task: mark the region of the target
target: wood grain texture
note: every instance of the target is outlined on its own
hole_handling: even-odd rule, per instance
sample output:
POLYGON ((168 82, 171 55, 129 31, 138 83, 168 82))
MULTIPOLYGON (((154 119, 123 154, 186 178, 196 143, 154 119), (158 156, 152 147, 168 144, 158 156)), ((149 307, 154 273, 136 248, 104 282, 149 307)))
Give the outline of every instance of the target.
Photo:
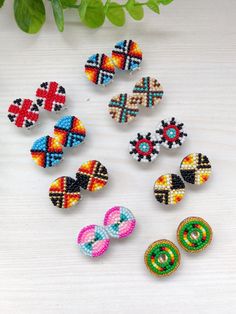
POLYGON ((78 24, 76 14, 67 12, 65 32, 60 35, 49 15, 42 31, 36 36, 27 35, 17 29, 13 19, 10 0, 0 11, 0 37, 1 47, 0 70, 0 128, 1 132, 0 175, 1 204, 0 213, 0 312, 4 314, 34 314, 153 313, 226 313, 236 313, 236 240, 235 180, 236 118, 236 4, 234 0, 223 1, 199 0, 180 0, 167 7, 162 7, 161 16, 156 16, 147 9, 145 19, 139 23, 129 20, 124 28, 115 28, 108 23, 98 30, 90 30, 78 24), (17 97, 33 97, 34 91, 41 82, 47 80, 56 80, 66 87, 68 98, 68 114, 78 115, 88 130, 87 142, 81 148, 67 150, 64 163, 53 169, 45 170, 35 166, 30 157, 29 150, 33 141, 40 136, 52 133, 53 126, 58 116, 42 113, 40 120, 41 125, 29 132, 20 132, 9 123, 6 114, 9 103, 17 97), (175 232, 180 221, 190 215, 199 215, 210 223, 214 231, 213 243, 209 249, 196 256, 190 256, 182 251, 182 264, 177 274, 163 280, 152 277, 146 269, 143 260, 143 255, 147 246, 156 239, 165 238, 176 242, 175 232), (168 172, 178 172, 181 159, 190 152, 205 152, 213 163, 213 175, 208 184, 198 189, 188 188, 185 200, 178 206, 172 209, 162 208, 154 199, 152 190, 154 181, 159 175, 168 172), (86 224, 101 224, 106 210, 116 204, 121 204, 131 209, 137 218, 137 228, 132 238, 122 241, 113 241, 110 250, 104 257, 97 260, 90 260, 81 254, 76 244, 77 233, 86 224), (106 165, 110 174, 109 186, 97 195, 86 194, 80 205, 68 212, 59 211, 51 205, 47 195, 50 183, 57 177, 63 175, 73 176, 80 164, 87 159, 98 159, 106 165), (110 52, 115 42, 124 38, 136 40, 143 49, 144 59, 141 71, 131 76, 119 72, 112 86, 105 89, 95 88, 87 82, 83 72, 83 66, 88 56, 96 52, 110 52), (152 130, 161 119, 173 115, 185 122, 189 137, 184 147, 173 153, 168 153, 163 149, 159 158, 151 165, 144 167, 136 162, 129 156, 127 148, 129 140, 136 132, 152 130), (126 128, 120 128, 110 119, 107 109, 108 100, 117 93, 131 91, 134 84, 140 77, 146 75, 157 76, 164 88, 165 96, 159 107, 147 113, 144 108, 136 121, 126 128))

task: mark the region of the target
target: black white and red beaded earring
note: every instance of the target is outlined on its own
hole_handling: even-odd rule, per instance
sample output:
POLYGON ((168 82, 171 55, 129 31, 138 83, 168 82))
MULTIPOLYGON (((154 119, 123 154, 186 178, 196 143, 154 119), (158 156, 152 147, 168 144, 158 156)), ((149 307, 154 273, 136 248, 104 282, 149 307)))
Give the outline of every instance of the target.
POLYGON ((44 109, 51 112, 58 112, 65 108, 66 96, 65 88, 56 82, 43 82, 40 86, 35 92, 36 100, 27 99, 19 98, 13 101, 10 105, 8 109, 8 118, 16 127, 29 129, 36 125, 39 118, 39 114, 40 108, 44 109))

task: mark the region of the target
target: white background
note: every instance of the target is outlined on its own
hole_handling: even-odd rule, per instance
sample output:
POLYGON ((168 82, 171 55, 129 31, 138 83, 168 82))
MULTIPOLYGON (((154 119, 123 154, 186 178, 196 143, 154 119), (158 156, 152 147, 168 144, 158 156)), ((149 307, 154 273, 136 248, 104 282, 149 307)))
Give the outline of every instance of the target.
POLYGON ((57 31, 50 13, 41 32, 34 36, 27 35, 16 27, 12 13, 12 1, 8 1, 0 13, 0 41, 1 45, 0 72, 1 133, 0 172, 0 312, 4 314, 87 313, 235 313, 236 277, 236 248, 235 243, 236 225, 235 191, 236 97, 236 1, 180 0, 162 9, 160 17, 146 9, 144 21, 134 22, 129 19, 125 27, 116 28, 107 23, 99 30, 92 30, 80 25, 75 12, 66 12, 66 31, 62 34, 57 31), (82 147, 66 150, 65 159, 58 167, 46 170, 36 166, 31 159, 29 151, 34 140, 43 135, 52 135, 53 126, 58 116, 44 112, 40 118, 40 126, 28 132, 23 132, 10 124, 6 116, 9 103, 17 97, 33 98, 35 91, 41 81, 57 80, 67 89, 68 114, 77 115, 84 123, 88 132, 86 143, 82 147), (182 260, 181 267, 174 275, 161 280, 151 275, 144 265, 143 254, 149 244, 158 239, 165 238, 176 242, 176 229, 181 220, 192 215, 201 216, 209 222, 214 231, 214 238, 211 246, 199 255, 191 256, 181 250, 182 260), (113 241, 107 254, 95 261, 81 254, 76 243, 77 234, 82 227, 89 224, 102 224, 105 211, 117 203, 131 209, 137 218, 137 227, 132 237, 122 241, 113 241), (153 195, 153 182, 162 174, 170 172, 178 173, 180 160, 189 152, 202 152, 208 155, 213 164, 213 175, 207 185, 197 188, 187 187, 185 199, 176 207, 166 208, 157 203, 153 195), (71 210, 63 211, 53 207, 48 197, 48 189, 51 182, 60 175, 73 176, 82 162, 91 159, 98 159, 108 168, 110 176, 109 186, 95 195, 86 194, 80 204, 71 210), (93 87, 86 79, 82 68, 88 56, 97 52, 110 53, 115 43, 123 39, 133 39, 141 45, 144 58, 141 71, 131 76, 124 73, 118 73, 114 83, 105 89, 93 87), (127 148, 129 140, 139 131, 153 131, 160 119, 174 115, 185 123, 189 136, 184 147, 173 152, 162 151, 157 161, 147 166, 136 163, 129 155, 127 148), (164 87, 165 96, 159 106, 150 111, 143 109, 137 120, 126 127, 117 126, 107 113, 107 104, 112 96, 121 92, 131 92, 135 82, 145 75, 156 76, 164 87))

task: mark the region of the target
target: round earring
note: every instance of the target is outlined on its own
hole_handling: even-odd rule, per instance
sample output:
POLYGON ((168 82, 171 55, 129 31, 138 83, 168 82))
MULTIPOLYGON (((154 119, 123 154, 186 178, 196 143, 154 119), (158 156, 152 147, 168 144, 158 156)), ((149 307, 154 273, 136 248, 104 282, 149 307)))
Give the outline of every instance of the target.
POLYGON ((127 70, 131 72, 135 71, 135 70, 139 69, 140 65, 142 61, 142 52, 137 43, 131 40, 124 40, 116 43, 114 48, 112 51, 112 60, 115 66, 121 70, 127 70))
POLYGON ((181 222, 177 230, 177 238, 178 242, 183 249, 188 252, 192 253, 196 253, 201 251, 205 249, 211 243, 213 234, 210 225, 203 219, 199 217, 188 217, 181 222))
POLYGON ((182 160, 182 161, 180 165, 180 171, 183 178, 186 182, 197 185, 201 185, 205 183, 209 178, 211 174, 212 171, 210 162, 207 156, 200 153, 192 153, 188 155, 182 160))
POLYGON ((111 237, 116 238, 123 238, 127 237, 131 235, 135 228, 136 222, 136 220, 134 216, 130 210, 122 206, 115 206, 108 210, 105 215, 104 220, 104 225, 106 228, 106 230, 111 237))
POLYGON ((97 257, 103 255, 107 250, 110 244, 110 241, 109 236, 105 228, 101 226, 95 225, 90 225, 85 227, 80 231, 80 232, 77 239, 77 243, 79 244, 81 250, 84 254, 89 256, 92 257, 97 257))
POLYGON ((154 194, 157 201, 166 205, 174 205, 181 201, 183 198, 185 194, 185 187, 184 183, 181 178, 181 177, 176 174, 166 174, 161 176, 155 181, 154 188, 154 194))
POLYGON ((160 144, 166 148, 168 149, 172 149, 180 147, 184 142, 186 140, 187 134, 185 131, 184 127, 184 123, 178 121, 173 117, 171 118, 162 120, 160 124, 157 126, 156 133, 156 137, 160 144))
POLYGON ((114 77, 115 73, 115 68, 111 58, 104 54, 100 54, 98 53, 89 57, 85 65, 85 73, 88 79, 88 80, 97 85, 103 85, 105 86, 111 83, 114 77))
POLYGON ((180 259, 181 259, 179 250, 175 245, 175 244, 168 240, 160 240, 153 242, 147 249, 144 256, 144 259, 146 266, 151 273, 159 277, 169 276, 170 275, 177 270, 180 264, 180 259))

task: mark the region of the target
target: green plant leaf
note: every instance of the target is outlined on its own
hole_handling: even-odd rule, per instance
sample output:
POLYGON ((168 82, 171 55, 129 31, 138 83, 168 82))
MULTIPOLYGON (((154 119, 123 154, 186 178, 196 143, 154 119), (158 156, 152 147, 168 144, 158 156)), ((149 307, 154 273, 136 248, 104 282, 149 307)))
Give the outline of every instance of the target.
POLYGON ((147 6, 153 11, 159 14, 160 14, 160 11, 159 6, 157 2, 157 0, 150 0, 147 2, 147 6))
POLYGON ((60 0, 51 0, 51 2, 53 10, 54 17, 57 27, 60 32, 63 32, 64 28, 64 14, 62 5, 60 0))
POLYGON ((76 4, 77 0, 61 0, 61 5, 62 3, 63 8, 68 8, 73 5, 76 4))
POLYGON ((114 2, 110 2, 106 9, 106 15, 110 22, 115 25, 120 27, 124 25, 125 23, 125 13, 123 7, 119 4, 114 2))
POLYGON ((37 33, 45 22, 45 8, 42 0, 14 0, 14 12, 16 21, 18 25, 24 32, 32 34, 37 33))
POLYGON ((128 0, 128 2, 126 4, 126 8, 132 18, 136 20, 140 20, 142 19, 144 15, 144 11, 142 5, 140 5, 134 0, 128 0))
POLYGON ((102 0, 82 0, 80 4, 79 11, 80 18, 83 23, 87 26, 91 28, 97 28, 101 26, 104 22, 105 18, 104 7, 102 0))
POLYGON ((174 0, 157 0, 158 3, 163 5, 167 5, 173 1, 174 0))
POLYGON ((0 9, 3 5, 5 0, 0 0, 0 9))

